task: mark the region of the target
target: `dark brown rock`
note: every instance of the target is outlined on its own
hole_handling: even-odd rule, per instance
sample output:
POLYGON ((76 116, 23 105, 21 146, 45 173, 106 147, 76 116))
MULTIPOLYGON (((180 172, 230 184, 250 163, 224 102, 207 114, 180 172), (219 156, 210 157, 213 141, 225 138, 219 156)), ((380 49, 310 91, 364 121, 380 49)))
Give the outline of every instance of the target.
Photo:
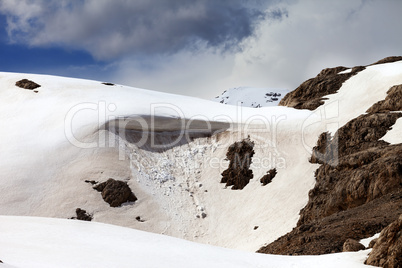
POLYGON ((323 97, 327 95, 336 93, 345 81, 352 76, 365 69, 366 68, 362 66, 354 67, 351 72, 343 74, 339 74, 339 72, 349 69, 346 67, 340 66, 333 68, 328 68, 323 70, 314 78, 308 80, 301 84, 298 88, 293 91, 289 93, 280 101, 279 106, 285 106, 292 107, 298 109, 305 109, 314 110, 323 104, 325 99, 323 97))
POLYGON ((260 180, 260 181, 262 184, 264 186, 272 182, 273 178, 276 176, 277 172, 276 168, 269 170, 266 175, 263 176, 260 180))
POLYGON ((313 220, 325 217, 337 212, 361 205, 385 194, 400 190, 402 183, 402 144, 390 145, 383 141, 379 141, 402 114, 394 113, 377 113, 362 115, 349 122, 335 134, 334 138, 328 141, 329 137, 324 132, 320 137, 317 145, 313 150, 311 162, 323 164, 315 172, 316 182, 314 187, 309 193, 309 202, 301 211, 298 225, 309 223, 313 220))
POLYGON ((137 216, 135 219, 139 222, 145 222, 143 219, 142 220, 140 216, 137 216))
POLYGON ((378 238, 374 238, 376 239, 372 239, 369 244, 368 247, 369 248, 373 248, 375 244, 378 240, 378 238))
POLYGON ((244 188, 249 182, 253 177, 253 173, 250 167, 252 158, 254 154, 254 143, 248 138, 240 142, 236 142, 229 147, 226 156, 230 162, 228 168, 221 174, 222 176, 221 183, 226 183, 226 186, 232 186, 231 190, 240 190, 244 188))
POLYGON ((115 84, 107 82, 101 83, 104 85, 110 86, 114 86, 115 84))
POLYGON ((76 217, 75 219, 86 221, 91 221, 93 219, 91 215, 89 214, 84 210, 80 208, 77 208, 76 211, 76 217))
POLYGON ((378 233, 391 223, 397 219, 402 212, 402 191, 396 193, 388 194, 360 206, 343 211, 335 213, 331 215, 294 228, 291 232, 279 238, 275 241, 259 249, 257 252, 269 254, 292 255, 314 255, 327 254, 337 252, 342 252, 344 242, 349 238, 359 240, 370 237, 378 233))
POLYGON ((397 220, 392 223, 382 231, 369 256, 365 263, 365 264, 382 267, 389 268, 398 268, 402 267, 402 214, 397 220))
POLYGON ((94 180, 85 180, 85 182, 93 185, 96 185, 98 182, 94 180))
POLYGON ((381 64, 386 63, 391 63, 393 62, 400 61, 402 60, 402 56, 389 56, 391 57, 387 57, 372 64, 371 65, 381 64))
POLYGON ((23 79, 19 81, 17 81, 15 85, 21 88, 27 89, 29 90, 33 90, 40 87, 40 85, 34 82, 27 79, 23 79))
POLYGON ((105 182, 99 184, 94 187, 94 189, 102 193, 102 197, 105 201, 105 202, 109 203, 111 207, 117 207, 126 202, 135 202, 137 199, 135 195, 134 195, 129 187, 126 182, 115 180, 111 178, 105 182))
POLYGON ((378 102, 371 107, 366 111, 369 113, 377 113, 381 112, 398 111, 402 111, 402 85, 396 85, 392 87, 387 91, 387 97, 383 100, 378 102))
POLYGON ((365 246, 360 243, 356 240, 352 239, 348 239, 344 242, 343 247, 343 252, 354 252, 362 250, 366 249, 365 248, 365 246))

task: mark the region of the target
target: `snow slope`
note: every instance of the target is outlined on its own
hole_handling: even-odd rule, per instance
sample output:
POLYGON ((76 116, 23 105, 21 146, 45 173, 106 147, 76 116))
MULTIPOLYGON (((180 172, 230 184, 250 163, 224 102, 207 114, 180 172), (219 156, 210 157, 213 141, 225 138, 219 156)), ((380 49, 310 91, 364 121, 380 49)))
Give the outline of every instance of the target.
MULTIPOLYGON (((313 173, 315 168, 307 162, 309 153, 302 145, 302 138, 299 133, 304 118, 311 115, 311 111, 299 111, 284 107, 271 107, 265 114, 255 113, 256 109, 225 106, 209 101, 120 86, 106 86, 99 82, 38 75, 1 73, 0 77, 1 89, 0 95, 1 159, 0 168, 3 178, 0 185, 4 190, 0 204, 0 213, 4 215, 23 215, 68 218, 74 216, 75 209, 79 207, 94 215, 94 220, 165 234, 211 244, 254 251, 263 244, 273 240, 291 230, 298 218, 298 211, 307 203, 307 194, 314 182, 313 173), (220 183, 220 174, 228 165, 224 162, 227 146, 250 135, 256 143, 258 156, 254 158, 256 179, 243 191, 232 191, 220 183), (185 141, 165 150, 144 147, 126 140, 134 137, 143 127, 148 130, 171 131, 161 137, 162 145, 172 141, 170 132, 181 128, 180 118, 185 118, 190 130, 199 130, 203 122, 214 123, 209 131, 219 130, 227 132, 207 138, 185 141), (134 204, 111 209, 85 180, 106 181, 109 177, 127 181, 139 200, 134 204), (261 187, 258 178, 275 165, 288 172, 279 172, 277 181, 269 187, 261 187), (16 87, 15 82, 24 78, 30 79, 41 85, 37 93, 16 87), (101 130, 107 122, 115 128, 117 122, 120 137, 114 137, 115 131, 101 130), (147 221, 141 222, 134 220, 138 215, 147 221), (261 203, 265 204, 265 213, 261 213, 261 203), (230 204, 235 199, 242 206, 230 204), (206 212, 207 218, 197 218, 206 212), (303 179, 296 179, 301 172, 303 179), (149 117, 154 111, 155 117, 149 117)), ((320 124, 308 131, 314 136, 321 132, 320 124)))
POLYGON ((368 252, 346 253, 318 256, 302 256, 296 257, 269 255, 243 252, 194 243, 166 236, 153 234, 131 229, 97 223, 44 218, 20 217, 8 217, 0 216, 0 250, 4 264, 0 264, 0 267, 38 267, 42 268, 51 267, 156 267, 253 267, 310 267, 367 267, 362 264, 368 252))
POLYGON ((213 101, 225 104, 232 105, 239 105, 245 107, 256 108, 277 106, 282 98, 289 92, 284 89, 257 88, 249 87, 238 87, 226 90, 219 96, 213 99, 213 101))

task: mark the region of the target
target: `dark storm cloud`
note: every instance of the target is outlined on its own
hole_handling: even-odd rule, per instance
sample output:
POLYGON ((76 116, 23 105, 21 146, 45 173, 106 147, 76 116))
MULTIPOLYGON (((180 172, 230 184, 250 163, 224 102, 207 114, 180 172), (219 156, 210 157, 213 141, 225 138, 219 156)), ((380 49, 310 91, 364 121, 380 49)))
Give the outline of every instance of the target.
POLYGON ((266 14, 264 10, 269 5, 269 1, 220 0, 198 0, 194 1, 180 0, 143 0, 131 1, 117 0, 113 1, 99 0, 73 1, 46 1, 42 0, 26 1, 4 0, 0 5, 0 11, 8 17, 8 32, 11 39, 17 42, 24 42, 34 46, 57 45, 83 49, 87 50, 99 59, 111 59, 129 54, 170 54, 175 53, 185 48, 197 48, 202 45, 208 47, 223 49, 236 49, 241 41, 253 34, 256 26, 268 16, 279 20, 285 12, 278 10, 266 14))

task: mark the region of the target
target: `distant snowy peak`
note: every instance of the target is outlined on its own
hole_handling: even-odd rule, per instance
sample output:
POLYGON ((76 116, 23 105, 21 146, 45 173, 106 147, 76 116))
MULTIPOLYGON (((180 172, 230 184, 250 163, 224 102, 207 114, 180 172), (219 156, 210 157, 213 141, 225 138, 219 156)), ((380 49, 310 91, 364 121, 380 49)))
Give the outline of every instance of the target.
POLYGON ((216 97, 213 101, 219 102, 223 104, 234 105, 240 105, 244 107, 258 108, 262 107, 277 106, 279 102, 288 92, 287 90, 283 89, 261 88, 243 87, 236 87, 224 91, 221 95, 216 97))

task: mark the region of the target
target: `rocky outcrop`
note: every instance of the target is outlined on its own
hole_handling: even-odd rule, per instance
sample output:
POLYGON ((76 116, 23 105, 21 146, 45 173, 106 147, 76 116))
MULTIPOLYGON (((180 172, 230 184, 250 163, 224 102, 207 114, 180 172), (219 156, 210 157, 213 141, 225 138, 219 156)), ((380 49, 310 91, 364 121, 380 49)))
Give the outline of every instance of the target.
POLYGON ((397 193, 388 194, 360 206, 336 213, 321 219, 313 221, 308 224, 303 224, 294 228, 291 232, 279 238, 275 241, 259 249, 258 252, 269 254, 292 255, 316 255, 342 252, 344 242, 348 239, 360 240, 364 238, 372 237, 373 235, 378 233, 391 223, 397 219, 402 212, 402 190, 397 193))
POLYGON ((277 172, 276 168, 269 170, 266 175, 263 176, 260 180, 260 181, 262 184, 264 186, 272 182, 273 178, 276 176, 277 172))
POLYGON ((348 69, 347 67, 340 66, 338 67, 325 69, 320 72, 316 77, 308 80, 301 84, 298 88, 293 91, 289 93, 280 101, 279 106, 285 106, 292 107, 298 109, 305 109, 314 110, 323 104, 325 99, 323 97, 327 95, 336 93, 345 81, 352 76, 365 69, 365 67, 361 66, 356 67, 352 68, 351 72, 344 73, 340 74, 339 73, 348 69))
POLYGON ((372 64, 371 65, 381 64, 386 63, 390 63, 398 61, 402 61, 402 56, 389 56, 391 57, 387 57, 372 64))
MULTIPOLYGON (((347 67, 339 66, 338 67, 325 69, 320 72, 317 76, 306 81, 293 91, 289 93, 280 101, 279 105, 291 107, 298 109, 305 109, 314 110, 323 104, 325 99, 324 96, 336 93, 340 88, 344 82, 357 73, 365 69, 365 66, 358 66, 351 69, 351 72, 343 73, 339 74, 339 73, 348 69, 347 67)), ((387 57, 372 64, 371 65, 396 62, 397 61, 402 61, 402 56, 390 56, 392 57, 387 57)))
POLYGON ((77 208, 76 211, 76 217, 71 218, 74 219, 85 221, 92 221, 93 217, 84 210, 80 208, 77 208))
POLYGON ((368 109, 368 113, 355 118, 339 129, 332 139, 328 133, 321 134, 316 145, 313 150, 310 162, 323 164, 315 172, 316 184, 309 194, 309 203, 302 209, 298 225, 308 223, 313 220, 324 217, 336 212, 358 206, 391 192, 399 191, 402 184, 402 144, 392 145, 380 140, 395 123, 398 118, 402 117, 402 113, 391 113, 402 109, 402 85, 392 86, 385 100, 379 101, 368 109))
POLYGON ((396 85, 389 89, 387 98, 375 104, 364 114, 352 120, 338 130, 333 137, 328 133, 321 134, 313 151, 309 162, 321 164, 315 173, 316 183, 314 187, 309 193, 309 200, 307 204, 300 212, 300 217, 296 227, 289 233, 270 244, 260 249, 259 252, 275 254, 321 254, 342 251, 346 239, 353 239, 358 240, 372 236, 380 231, 394 220, 401 214, 402 208, 402 144, 391 145, 384 141, 380 140, 402 115, 402 89, 402 85, 396 85))
POLYGON ((344 242, 343 247, 343 252, 354 252, 362 250, 366 249, 365 248, 365 246, 360 243, 356 240, 352 239, 348 239, 344 242))
POLYGON ((378 240, 378 238, 374 238, 376 239, 372 239, 369 244, 368 247, 369 248, 373 248, 375 244, 378 240))
POLYGON ((254 143, 248 138, 240 142, 236 142, 229 147, 226 156, 230 162, 228 168, 221 174, 222 176, 221 183, 225 183, 227 187, 232 186, 231 190, 240 190, 244 188, 249 182, 253 177, 253 172, 250 168, 251 163, 254 153, 254 143))
POLYGON ((117 207, 127 202, 134 202, 138 199, 136 197, 129 187, 126 182, 115 180, 111 178, 105 182, 99 184, 93 187, 102 194, 102 198, 112 207, 117 207))
POLYGON ((380 236, 376 242, 365 264, 382 267, 389 268, 398 268, 402 267, 402 214, 399 218, 383 230, 381 232, 380 236))
POLYGON ((27 89, 29 90, 33 90, 40 87, 40 85, 30 80, 26 79, 21 79, 23 80, 17 81, 15 85, 21 88, 27 89))
POLYGON ((379 140, 402 114, 398 113, 389 113, 385 114, 373 114, 363 115, 351 121, 339 130, 330 141, 326 142, 328 135, 325 133, 320 136, 318 145, 313 149, 311 162, 323 164, 315 172, 316 182, 314 187, 309 193, 309 203, 301 210, 298 225, 306 224, 314 220, 319 219, 340 211, 359 206, 383 195, 394 192, 399 190, 402 183, 402 144, 388 146, 386 142, 379 140), (322 147, 327 143, 324 153, 322 147))
POLYGON ((371 107, 366 111, 369 113, 375 113, 395 111, 402 111, 402 85, 396 85, 392 87, 387 91, 387 97, 383 100, 378 102, 371 107))

